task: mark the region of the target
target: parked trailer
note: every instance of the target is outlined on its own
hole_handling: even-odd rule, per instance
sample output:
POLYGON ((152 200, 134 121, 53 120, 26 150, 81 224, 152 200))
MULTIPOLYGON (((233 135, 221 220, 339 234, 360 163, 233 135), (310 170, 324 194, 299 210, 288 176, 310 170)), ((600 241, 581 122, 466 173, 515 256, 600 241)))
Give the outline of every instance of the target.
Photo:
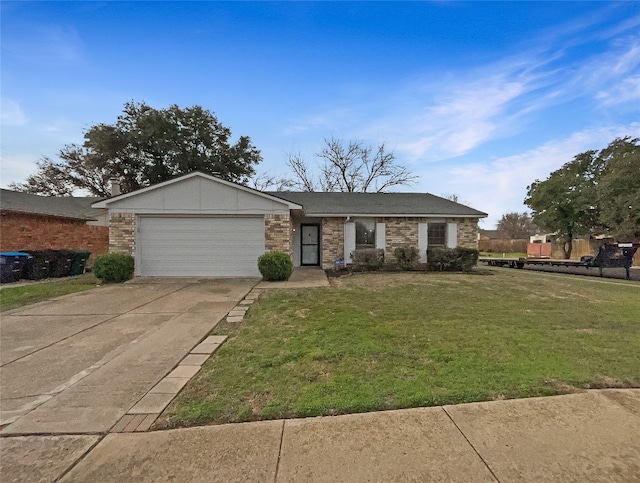
POLYGON ((626 272, 626 278, 630 280, 630 270, 635 253, 640 247, 640 243, 607 243, 599 247, 598 253, 594 256, 583 256, 579 261, 573 260, 565 260, 546 258, 498 258, 482 257, 478 260, 490 266, 517 268, 521 269, 526 265, 543 265, 565 267, 574 267, 599 268, 600 276, 603 276, 603 268, 625 268, 626 272))

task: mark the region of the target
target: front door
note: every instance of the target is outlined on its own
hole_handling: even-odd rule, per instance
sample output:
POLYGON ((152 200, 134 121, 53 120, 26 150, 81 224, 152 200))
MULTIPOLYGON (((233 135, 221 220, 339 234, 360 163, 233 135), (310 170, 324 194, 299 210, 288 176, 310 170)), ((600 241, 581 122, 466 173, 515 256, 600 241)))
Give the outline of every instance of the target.
POLYGON ((301 265, 306 266, 316 266, 320 264, 320 245, 319 240, 320 228, 320 224, 301 224, 301 265))

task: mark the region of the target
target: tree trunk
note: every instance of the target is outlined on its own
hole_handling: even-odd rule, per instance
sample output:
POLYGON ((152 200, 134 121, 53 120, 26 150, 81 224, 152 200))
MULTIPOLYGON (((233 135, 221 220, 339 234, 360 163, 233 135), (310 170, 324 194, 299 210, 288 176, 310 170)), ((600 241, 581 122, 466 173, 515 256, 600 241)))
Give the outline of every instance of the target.
POLYGON ((563 243, 562 247, 564 259, 570 259, 572 251, 572 234, 567 234, 565 237, 564 243, 563 243))

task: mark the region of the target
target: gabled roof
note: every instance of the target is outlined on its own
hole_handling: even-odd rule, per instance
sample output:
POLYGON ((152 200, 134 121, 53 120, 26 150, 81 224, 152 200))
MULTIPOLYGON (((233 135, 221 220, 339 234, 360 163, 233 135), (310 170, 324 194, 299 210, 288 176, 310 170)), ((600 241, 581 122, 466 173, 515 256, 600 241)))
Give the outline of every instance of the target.
POLYGON ((3 189, 0 189, 0 209, 10 211, 24 213, 63 217, 72 219, 93 220, 103 212, 103 210, 92 208, 92 204, 100 200, 100 198, 92 197, 69 197, 41 196, 33 194, 3 189))
POLYGON ((427 193, 354 193, 332 192, 269 192, 269 194, 302 205, 306 216, 352 216, 356 215, 379 216, 426 216, 471 217, 485 218, 487 214, 464 205, 427 193))
POLYGON ((110 204, 146 193, 152 191, 193 178, 201 178, 246 192, 280 203, 287 205, 289 209, 301 209, 301 207, 294 202, 257 190, 213 176, 201 172, 195 171, 182 176, 147 187, 131 192, 105 199, 94 204, 93 208, 108 208, 110 204))

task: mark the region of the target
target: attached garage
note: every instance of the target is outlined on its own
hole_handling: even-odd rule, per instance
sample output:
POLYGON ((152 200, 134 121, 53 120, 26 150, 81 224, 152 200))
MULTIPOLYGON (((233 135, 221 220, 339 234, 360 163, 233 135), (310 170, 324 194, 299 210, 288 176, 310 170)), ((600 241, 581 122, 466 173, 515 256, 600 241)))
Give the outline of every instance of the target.
POLYGON ((301 206, 274 196, 201 173, 195 172, 182 177, 133 192, 113 197, 94 204, 94 207, 108 208, 109 217, 109 248, 111 252, 127 253, 135 257, 135 275, 140 276, 195 276, 199 277, 260 276, 257 266, 257 258, 265 252, 277 250, 290 253, 292 232, 290 210, 300 210, 301 206))
POLYGON ((187 216, 183 217, 139 216, 138 245, 139 275, 147 276, 260 276, 257 267, 257 258, 265 252, 264 217, 213 217, 187 216))

